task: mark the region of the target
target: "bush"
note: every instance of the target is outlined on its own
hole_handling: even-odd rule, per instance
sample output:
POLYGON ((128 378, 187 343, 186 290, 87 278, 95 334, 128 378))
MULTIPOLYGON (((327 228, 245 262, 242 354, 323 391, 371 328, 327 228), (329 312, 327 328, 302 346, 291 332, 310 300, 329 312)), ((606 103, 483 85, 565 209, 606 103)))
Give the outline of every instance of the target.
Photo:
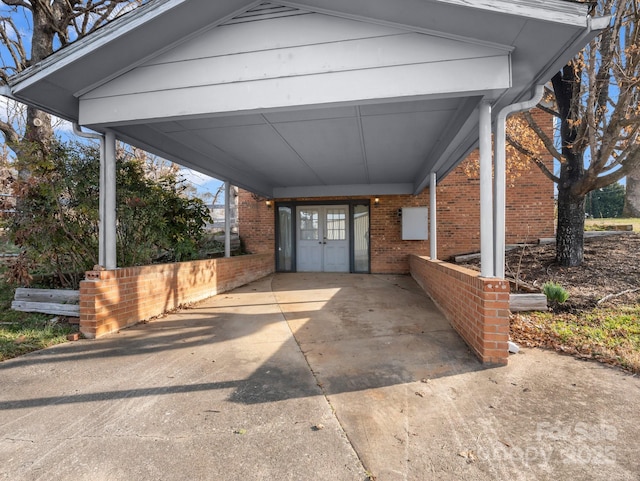
POLYGON ((552 282, 548 282, 543 285, 543 292, 547 298, 547 300, 551 302, 555 302, 561 304, 565 302, 569 297, 569 293, 559 284, 552 282))
MULTIPOLYGON (((48 274, 54 273, 59 286, 77 288, 84 273, 98 263, 99 152, 97 147, 78 143, 65 144, 57 143, 46 157, 21 158, 31 173, 28 179, 15 181, 15 189, 18 200, 17 211, 8 224, 11 240, 22 249, 21 261, 15 267, 23 272, 26 265, 32 274, 34 265, 48 274)), ((145 174, 145 161, 121 154, 117 160, 117 263, 121 267, 148 264, 160 259, 167 262, 193 259, 197 257, 198 243, 210 218, 206 205, 199 199, 189 198, 184 194, 185 186, 174 171, 169 171, 155 180, 145 174)), ((21 275, 21 282, 25 284, 29 282, 29 276, 21 275)))

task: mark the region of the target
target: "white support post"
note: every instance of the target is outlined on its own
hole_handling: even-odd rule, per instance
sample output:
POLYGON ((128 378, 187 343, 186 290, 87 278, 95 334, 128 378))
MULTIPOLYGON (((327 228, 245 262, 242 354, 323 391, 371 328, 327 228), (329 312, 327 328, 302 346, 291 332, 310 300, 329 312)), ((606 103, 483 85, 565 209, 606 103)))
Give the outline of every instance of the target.
POLYGON ((505 255, 506 241, 505 237, 506 227, 506 149, 506 121, 508 116, 513 113, 533 108, 540 100, 544 93, 544 86, 542 85, 537 87, 531 99, 523 102, 510 105, 502 109, 497 116, 494 143, 495 152, 494 161, 494 255, 494 273, 496 277, 504 279, 505 275, 505 255))
POLYGON ((437 174, 431 171, 430 176, 429 192, 430 194, 430 258, 433 260, 437 260, 437 198, 436 192, 437 186, 437 174))
POLYGON ((231 257, 231 230, 230 207, 230 202, 231 192, 230 185, 229 181, 225 181, 224 187, 225 205, 225 257, 231 257))
POLYGON ((506 116, 501 122, 499 114, 496 124, 496 134, 494 140, 495 153, 494 158, 494 272, 497 277, 503 279, 505 272, 506 225, 506 154, 505 150, 506 142, 506 116))
POLYGON ((106 149, 104 136, 101 137, 100 144, 100 158, 99 181, 99 240, 98 253, 99 265, 104 267, 106 264, 105 237, 105 213, 106 209, 105 200, 106 199, 105 192, 105 179, 106 149))
POLYGON ((117 268, 116 245, 116 144, 116 140, 114 132, 107 130, 105 134, 104 176, 104 184, 100 186, 100 192, 104 197, 104 219, 103 223, 104 231, 104 235, 100 237, 104 243, 104 267, 109 270, 117 268))
POLYGON ((481 260, 481 277, 494 277, 494 242, 492 176, 492 156, 491 133, 491 105, 486 101, 482 101, 479 107, 479 129, 480 183, 480 238, 481 260))

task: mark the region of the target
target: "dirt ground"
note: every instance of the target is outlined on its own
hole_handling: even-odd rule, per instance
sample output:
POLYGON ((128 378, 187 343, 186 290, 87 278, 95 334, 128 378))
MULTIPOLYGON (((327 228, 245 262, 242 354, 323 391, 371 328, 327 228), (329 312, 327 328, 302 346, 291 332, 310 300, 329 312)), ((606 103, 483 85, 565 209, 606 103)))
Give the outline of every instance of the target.
MULTIPOLYGON (((573 268, 560 267, 555 261, 555 245, 529 245, 509 251, 506 256, 506 275, 511 278, 520 280, 527 286, 540 289, 545 282, 551 281, 561 284, 571 295, 564 308, 573 312, 595 307, 598 301, 607 296, 609 305, 617 303, 627 304, 640 302, 640 290, 633 290, 640 288, 640 233, 625 233, 585 239, 584 260, 582 266, 573 268), (621 295, 624 291, 631 291, 621 295)), ((470 267, 477 268, 478 260, 466 264, 470 267)))

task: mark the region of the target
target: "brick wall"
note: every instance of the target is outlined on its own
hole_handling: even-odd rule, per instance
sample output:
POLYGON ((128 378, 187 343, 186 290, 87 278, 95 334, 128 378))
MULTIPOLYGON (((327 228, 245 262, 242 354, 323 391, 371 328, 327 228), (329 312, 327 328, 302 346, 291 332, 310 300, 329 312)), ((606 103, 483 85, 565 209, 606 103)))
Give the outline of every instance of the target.
POLYGON ((253 254, 264 253, 275 255, 275 209, 273 204, 269 206, 266 205, 266 199, 258 197, 242 189, 239 189, 238 204, 238 231, 244 249, 248 252, 253 254))
POLYGON ((95 338, 134 324, 176 308, 183 304, 201 300, 243 285, 272 273, 275 268, 273 255, 271 254, 252 255, 196 261, 87 272, 85 279, 80 285, 80 330, 86 338, 95 338))
MULTIPOLYGON (((447 259, 455 255, 479 251, 479 179, 474 173, 473 165, 477 158, 477 151, 440 183, 437 188, 438 258, 447 259)), ((401 207, 429 206, 429 189, 417 196, 405 195, 380 196, 379 206, 373 206, 373 197, 329 197, 318 199, 305 198, 300 200, 326 201, 362 198, 371 201, 370 233, 371 273, 409 273, 408 254, 429 256, 429 241, 401 241, 401 218, 396 214, 401 207)), ((511 178, 507 186, 506 243, 518 243, 554 235, 554 214, 553 183, 544 176, 540 170, 533 166, 517 178, 511 178)), ((275 253, 275 206, 267 207, 264 199, 257 200, 248 192, 239 190, 239 234, 248 253, 275 253)), ((551 158, 546 161, 551 165, 551 158)))
POLYGON ((428 258, 410 255, 410 273, 418 284, 427 292, 447 318, 451 324, 483 363, 506 364, 508 359, 509 321, 509 286, 507 281, 493 279, 481 278, 478 272, 441 261, 434 261, 428 258))

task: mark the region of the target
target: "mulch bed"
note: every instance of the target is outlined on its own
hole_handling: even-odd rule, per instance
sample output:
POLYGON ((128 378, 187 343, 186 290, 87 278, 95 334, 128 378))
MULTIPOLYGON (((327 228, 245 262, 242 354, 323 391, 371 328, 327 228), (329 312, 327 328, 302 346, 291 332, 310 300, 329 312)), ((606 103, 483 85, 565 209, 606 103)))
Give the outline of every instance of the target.
MULTIPOLYGON (((614 296, 628 290, 632 290, 640 287, 640 233, 630 233, 585 239, 584 260, 580 267, 560 267, 555 260, 555 245, 529 245, 506 252, 506 275, 540 290, 545 282, 551 281, 561 284, 571 296, 562 309, 574 312, 595 307, 598 301, 606 296, 614 296)), ((608 303, 633 303, 640 302, 640 290, 609 299, 608 303)), ((464 265, 477 269, 480 261, 474 260, 464 265)))

